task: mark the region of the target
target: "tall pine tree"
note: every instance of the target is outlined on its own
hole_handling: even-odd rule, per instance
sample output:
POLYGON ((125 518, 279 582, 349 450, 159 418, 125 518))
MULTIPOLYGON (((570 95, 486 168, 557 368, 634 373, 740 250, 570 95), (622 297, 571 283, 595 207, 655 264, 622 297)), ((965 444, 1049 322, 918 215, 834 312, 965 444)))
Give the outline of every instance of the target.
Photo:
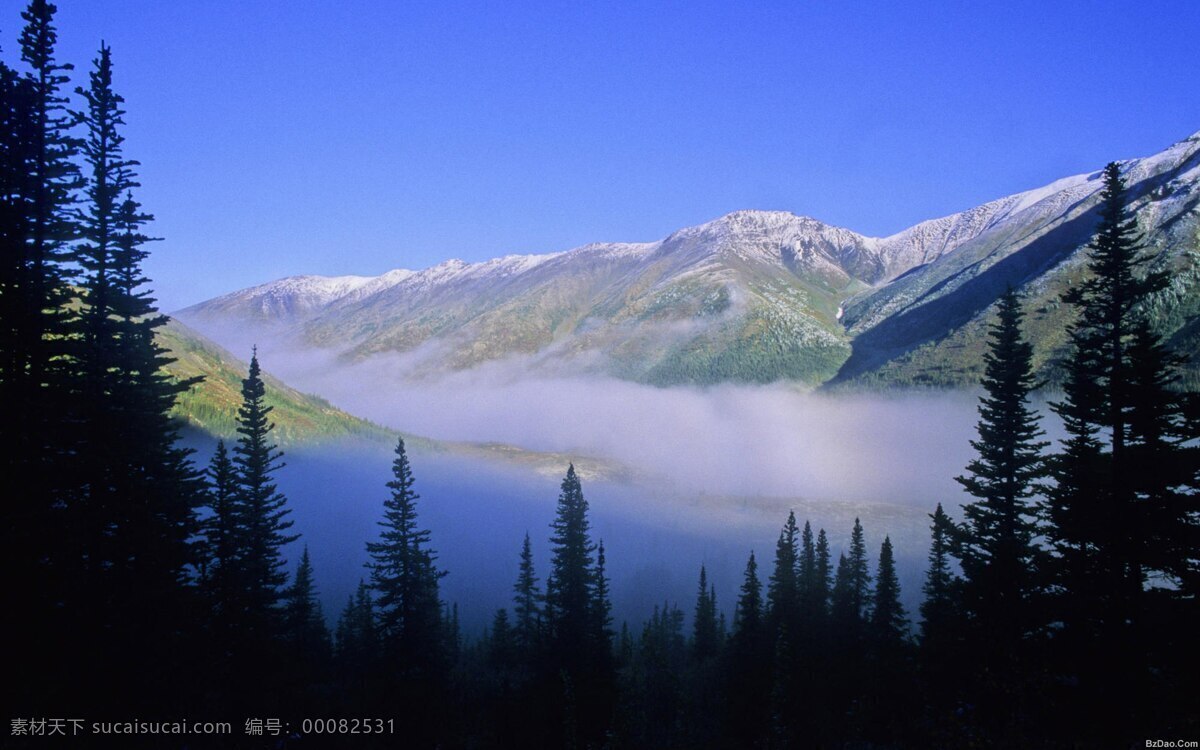
POLYGON ((307 545, 305 545, 293 582, 286 592, 284 602, 284 633, 287 646, 290 651, 294 672, 303 684, 314 681, 330 656, 331 641, 328 629, 316 589, 311 561, 307 545))
POLYGON ((518 579, 514 586, 514 638, 518 651, 528 661, 532 661, 538 649, 543 626, 542 617, 542 603, 544 598, 538 586, 538 579, 535 573, 530 538, 526 532, 523 542, 520 557, 518 579))
POLYGON ((1187 432, 1195 426, 1183 415, 1182 402, 1169 393, 1175 364, 1165 354, 1140 303, 1167 283, 1164 269, 1152 267, 1152 258, 1143 251, 1129 191, 1116 163, 1104 168, 1097 232, 1089 245, 1087 277, 1064 298, 1076 308, 1078 318, 1069 330, 1071 347, 1061 401, 1053 405, 1068 433, 1053 468, 1055 483, 1047 501, 1048 535, 1054 547, 1059 616, 1064 624, 1055 652, 1066 656, 1062 668, 1081 684, 1081 700, 1102 718, 1091 730, 1128 739, 1150 732, 1155 723, 1147 719, 1153 704, 1148 687, 1160 665, 1151 665, 1146 587, 1148 577, 1174 565, 1160 556, 1182 551, 1190 545, 1176 541, 1194 533, 1196 522, 1172 523, 1187 518, 1186 496, 1194 496, 1194 470, 1189 469, 1193 491, 1180 494, 1178 469, 1156 476, 1144 472, 1163 448, 1174 454, 1167 464, 1195 466, 1187 432), (1161 426, 1173 423, 1184 431, 1161 443, 1156 436, 1161 426), (1088 657, 1099 650, 1113 655, 1101 669, 1088 657))
POLYGON ((25 23, 19 39, 21 56, 29 71, 22 75, 4 66, 4 96, 0 105, 5 120, 3 226, 4 275, 0 298, 4 318, 0 324, 0 397, 6 423, 20 428, 3 430, 0 457, 7 476, 21 481, 7 504, 2 545, 12 600, 22 602, 23 615, 15 624, 14 641, 26 645, 14 654, 12 683, 23 685, 21 698, 56 695, 74 683, 63 678, 78 655, 71 649, 79 639, 74 624, 82 621, 81 561, 75 519, 63 517, 78 493, 74 462, 80 447, 71 417, 78 387, 73 371, 74 327, 69 306, 72 247, 78 232, 72 209, 81 180, 75 159, 80 142, 70 133, 75 124, 62 91, 72 66, 56 60, 55 6, 43 0, 32 0, 21 16, 25 23))
MULTIPOLYGON (((198 529, 195 512, 201 500, 201 479, 193 467, 169 413, 178 394, 200 379, 177 383, 161 371, 172 361, 153 340, 154 329, 165 321, 140 288, 146 281, 139 268, 146 253, 139 248, 146 240, 139 228, 152 217, 130 209, 132 198, 121 196, 137 184, 132 170, 137 163, 123 157, 123 99, 114 92, 111 49, 102 44, 89 77, 89 87, 77 89, 87 107, 77 116, 88 131, 82 151, 88 167, 84 201, 78 217, 84 240, 75 254, 82 271, 80 313, 82 335, 76 357, 82 381, 75 419, 84 447, 76 463, 83 489, 71 509, 88 555, 83 577, 88 600, 86 621, 107 627, 112 641, 97 651, 120 656, 120 673, 132 676, 131 689, 142 694, 161 694, 168 689, 146 691, 146 680, 180 671, 163 667, 174 662, 193 619, 189 575, 196 561, 192 541, 198 529), (134 654, 145 654, 147 663, 133 668, 134 654)), ((107 681, 115 668, 101 663, 98 667, 107 681)))
POLYGON ((614 676, 612 672, 611 635, 597 638, 597 612, 603 605, 600 598, 607 595, 600 587, 600 577, 594 555, 598 547, 591 541, 587 502, 574 466, 570 465, 562 483, 550 540, 552 551, 551 570, 546 583, 545 613, 551 644, 550 655, 552 668, 562 680, 562 722, 565 742, 595 741, 603 734, 609 718, 614 676))
POLYGON ((715 656, 719 648, 717 610, 714 592, 710 590, 705 566, 701 565, 696 603, 693 621, 692 654, 697 661, 705 661, 715 656))
POLYGON ((1023 339, 1021 298, 1011 287, 998 301, 997 321, 990 327, 979 410, 978 439, 970 441, 977 454, 957 481, 976 499, 963 505, 964 522, 958 535, 957 554, 961 567, 960 602, 968 639, 967 647, 978 667, 975 673, 981 712, 989 722, 1007 728, 1017 719, 1019 697, 1027 691, 1026 674, 1031 663, 1030 641, 1044 628, 1042 603, 1044 556, 1036 541, 1039 531, 1032 501, 1045 474, 1042 452, 1049 444, 1038 439, 1044 434, 1028 398, 1035 385, 1032 363, 1032 345, 1023 339))
POLYGON ((737 747, 752 747, 763 741, 768 722, 768 710, 772 676, 770 658, 772 651, 772 634, 768 627, 764 607, 762 587, 755 555, 751 552, 746 565, 734 616, 733 632, 728 653, 728 678, 726 690, 728 697, 728 713, 725 724, 728 728, 730 745, 737 747))
POLYGON ((444 668, 445 655, 438 581, 445 574, 435 567, 435 554, 430 547, 430 531, 419 527, 416 503, 419 497, 414 488, 414 479, 403 439, 399 437, 392 466, 393 478, 386 484, 392 495, 385 501, 379 541, 367 543, 372 586, 378 593, 376 603, 381 637, 394 669, 401 672, 411 670, 413 679, 430 679, 444 668))
POLYGON ((933 709, 939 714, 945 711, 954 696, 960 695, 959 682, 956 678, 961 631, 958 588, 959 580, 952 567, 952 557, 957 535, 957 527, 939 503, 931 516, 931 541, 926 575, 922 590, 924 596, 920 608, 921 623, 919 661, 922 678, 933 709))
POLYGON ((255 349, 242 388, 243 401, 238 413, 238 439, 234 451, 239 542, 239 596, 241 603, 239 631, 246 647, 251 650, 273 651, 270 644, 281 635, 282 621, 279 603, 283 597, 287 576, 282 548, 300 537, 286 532, 292 527, 286 496, 279 492, 271 475, 282 467, 282 454, 271 440, 274 423, 270 421, 271 406, 265 400, 266 391, 255 349))

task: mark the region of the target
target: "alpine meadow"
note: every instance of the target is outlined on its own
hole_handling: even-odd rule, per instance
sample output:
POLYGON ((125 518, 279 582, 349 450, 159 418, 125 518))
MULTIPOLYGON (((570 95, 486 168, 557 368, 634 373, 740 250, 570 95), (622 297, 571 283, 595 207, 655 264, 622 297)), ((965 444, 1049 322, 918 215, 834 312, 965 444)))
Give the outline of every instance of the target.
POLYGON ((1200 740, 1200 148, 1200 115, 1185 70, 1200 13, 1188 2, 1157 7, 954 8, 931 1, 861 12, 764 0, 743 6, 518 3, 177 4, 30 0, 0 21, 0 382, 7 638, 4 747, 292 748, 843 749, 1196 747, 1200 740))

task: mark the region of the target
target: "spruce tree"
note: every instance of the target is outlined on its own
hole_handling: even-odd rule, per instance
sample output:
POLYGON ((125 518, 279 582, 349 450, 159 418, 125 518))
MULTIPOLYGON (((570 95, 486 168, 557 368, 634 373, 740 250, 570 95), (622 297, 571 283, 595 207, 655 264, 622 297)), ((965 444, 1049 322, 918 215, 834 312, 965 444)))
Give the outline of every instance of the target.
POLYGON ((114 309, 118 290, 114 256, 117 250, 118 216, 125 193, 136 186, 132 169, 138 164, 123 157, 124 138, 120 130, 124 123, 123 97, 113 91, 111 48, 102 44, 87 88, 80 87, 75 90, 84 99, 86 110, 76 115, 86 127, 88 134, 82 149, 88 167, 83 208, 77 213, 83 240, 76 250, 76 258, 82 269, 82 307, 84 346, 80 349, 85 379, 85 398, 96 401, 107 395, 114 388, 107 380, 120 365, 119 336, 114 309))
MULTIPOLYGON (((72 246, 79 233, 73 209, 82 180, 75 160, 81 142, 71 134, 76 122, 61 91, 73 66, 56 61, 57 32, 53 22, 57 7, 43 0, 32 0, 21 16, 26 23, 20 35, 22 59, 30 68, 23 91, 29 93, 28 110, 34 121, 26 134, 28 149, 24 163, 24 247, 21 253, 23 272, 18 289, 21 307, 12 322, 18 337, 9 371, 18 401, 7 402, 31 439, 50 443, 29 446, 39 452, 66 439, 55 426, 63 415, 66 381, 73 327, 69 308, 72 246)), ((41 464, 36 454, 25 458, 41 464)))
POLYGON ((728 714, 725 721, 730 735, 730 746, 749 747, 755 746, 763 740, 768 726, 768 713, 772 674, 770 658, 772 651, 772 634, 768 627, 764 608, 762 588, 755 556, 752 551, 747 562, 734 615, 733 633, 728 652, 728 679, 726 689, 728 697, 728 714))
POLYGON ((74 469, 80 446, 71 416, 78 403, 73 358, 75 329, 70 308, 71 246, 78 233, 72 210, 81 181, 75 160, 80 142, 70 133, 75 124, 61 91, 73 66, 56 61, 55 6, 42 0, 32 0, 22 15, 25 25, 19 37, 21 56, 29 71, 22 76, 7 67, 0 73, 5 88, 0 107, 10 128, 5 130, 4 177, 4 285, 0 292, 3 343, 0 353, 0 403, 4 404, 6 422, 20 429, 5 429, 0 450, 6 477, 19 478, 21 487, 7 502, 2 540, 11 598, 20 602, 25 615, 18 619, 13 641, 27 645, 14 655, 13 678, 33 695, 57 693, 76 682, 65 680, 66 671, 78 669, 78 625, 85 621, 86 605, 76 519, 66 513, 78 495, 78 476, 74 469))
POLYGON ((857 517, 852 531, 849 554, 846 560, 849 589, 849 597, 854 623, 862 623, 866 617, 871 580, 869 570, 863 528, 860 521, 857 517))
POLYGON ((512 668, 516 664, 517 650, 514 633, 509 621, 508 609, 501 608, 496 611, 492 621, 491 631, 487 639, 487 654, 488 660, 492 667, 503 672, 512 668))
POLYGON ((820 595, 821 587, 818 578, 818 568, 817 553, 814 536, 810 522, 806 520, 801 534, 800 549, 797 565, 797 577, 800 611, 804 619, 811 625, 817 616, 820 606, 820 595))
MULTIPOLYGON (((1098 227, 1089 247, 1087 277, 1064 297, 1078 312, 1069 332, 1071 343, 1062 400, 1053 405, 1068 435, 1053 465, 1054 486, 1047 499, 1048 535, 1054 547, 1059 616, 1064 623, 1055 652, 1065 657, 1061 668, 1080 683, 1085 701, 1095 701, 1104 719, 1091 730, 1128 738, 1150 731, 1148 685, 1152 675, 1148 647, 1146 581, 1160 563, 1155 557, 1162 551, 1188 546, 1173 542, 1195 525, 1161 524, 1155 509, 1176 490, 1169 485, 1179 477, 1174 471, 1160 477, 1143 475, 1142 460, 1163 447, 1143 427, 1160 422, 1154 413, 1160 410, 1179 426, 1189 424, 1168 392, 1173 365, 1159 356, 1158 341, 1138 303, 1167 283, 1164 270, 1151 268, 1130 206, 1131 198, 1117 163, 1104 168, 1098 227), (1098 650, 1114 655, 1102 670, 1088 658, 1098 650)), ((1173 440, 1177 459, 1187 464, 1192 458, 1184 443, 1173 440)))
POLYGON ((885 536, 880 551, 868 624, 868 660, 871 678, 864 686, 863 713, 864 731, 867 738, 876 742, 894 742, 900 739, 913 714, 914 699, 911 685, 907 636, 908 620, 900 599, 900 590, 890 538, 885 536))
POLYGON ((747 641, 760 638, 763 626, 762 601, 762 588, 757 573, 757 564, 752 551, 747 562, 734 617, 734 640, 747 641))
POLYGON ((237 497, 236 470, 223 440, 219 440, 207 472, 208 488, 206 498, 208 513, 201 525, 203 545, 200 557, 200 587, 209 615, 211 636, 221 650, 227 647, 239 622, 243 601, 240 583, 245 577, 241 569, 242 561, 241 517, 237 497))
POLYGON ((853 622, 856 617, 856 612, 852 590, 850 566, 844 552, 839 553, 831 595, 831 619, 834 624, 835 631, 842 632, 839 626, 853 622))
POLYGON ((514 586, 514 639, 519 652, 526 661, 531 661, 539 646, 542 629, 542 605, 543 597, 538 586, 538 579, 535 575, 530 538, 526 532, 520 555, 518 580, 514 586))
POLYGON ((587 516, 588 506, 574 468, 571 464, 562 482, 551 539, 552 554, 551 569, 546 585, 546 617, 555 650, 555 657, 561 667, 571 672, 581 672, 590 657, 590 627, 595 580, 594 575, 594 555, 596 548, 590 537, 590 524, 587 516))
POLYGON ((826 531, 822 528, 818 532, 815 550, 815 575, 813 581, 813 587, 809 594, 810 600, 823 620, 827 616, 831 592, 833 571, 831 565, 831 555, 826 531))
POLYGON ((561 485, 550 542, 552 550, 551 570, 546 583, 545 613, 550 641, 551 668, 562 677, 562 726, 566 728, 565 741, 571 742, 575 732, 585 741, 595 741, 603 734, 609 718, 613 686, 611 631, 607 629, 602 637, 597 637, 598 612, 602 598, 607 599, 606 582, 602 589, 600 570, 594 557, 598 547, 591 541, 587 502, 574 467, 570 465, 561 485))
POLYGON ((958 529, 939 503, 931 516, 931 543, 928 558, 928 568, 922 590, 924 597, 920 607, 921 622, 920 641, 920 655, 922 670, 933 699, 938 704, 945 702, 947 688, 957 688, 953 685, 954 661, 961 630, 959 623, 958 590, 959 580, 951 566, 951 557, 958 529))
POLYGON ((607 575, 605 550, 603 540, 598 541, 593 585, 592 608, 594 650, 599 662, 597 666, 601 672, 611 671, 612 640, 614 635, 612 628, 611 604, 609 592, 609 583, 607 575))
POLYGON ((889 537, 885 536, 880 552, 869 622, 870 639, 878 650, 897 650, 906 638, 908 622, 906 613, 900 601, 900 588, 895 566, 893 547, 889 537))
POLYGON ((0 387, 6 395, 18 376, 18 363, 23 360, 21 328, 24 309, 21 298, 26 286, 26 240, 31 222, 32 182, 29 167, 36 153, 34 134, 37 122, 33 109, 33 83, 0 59, 0 387))
POLYGON ((799 531, 794 512, 790 513, 780 533, 776 548, 774 569, 769 579, 767 598, 769 615, 775 628, 792 628, 798 612, 799 604, 799 584, 797 576, 798 550, 798 539, 799 531))
POLYGON ((962 506, 965 520, 957 536, 956 554, 961 565, 962 581, 958 591, 968 639, 966 646, 978 666, 977 674, 982 694, 978 697, 989 720, 1009 728, 1014 720, 1018 696, 1024 693, 1032 640, 1043 626, 1041 599, 1044 556, 1036 541, 1039 531, 1032 499, 1040 490, 1039 482, 1045 475, 1042 453, 1049 443, 1040 440, 1039 417, 1028 401, 1035 384, 1032 363, 1032 345, 1023 340, 1021 299, 1011 287, 999 300, 997 319, 990 329, 979 410, 978 439, 970 442, 977 454, 957 481, 976 499, 962 506))
POLYGON ((329 655, 330 637, 325 619, 316 591, 312 566, 307 545, 305 545, 293 582, 286 592, 284 608, 284 633, 294 664, 300 668, 296 670, 302 681, 312 681, 322 668, 329 655))
POLYGON ((967 465, 967 474, 956 479, 976 499, 962 506, 965 519, 957 550, 963 573, 962 594, 966 613, 1000 649, 1011 654, 1020 649, 1020 643, 1036 626, 1033 610, 1039 586, 1037 575, 1041 554, 1034 540, 1039 530, 1030 500, 1039 490, 1038 481, 1044 476, 1042 451, 1049 444, 1038 439, 1042 434, 1037 413, 1029 404, 1029 395, 1035 385, 1032 367, 1032 345, 1023 340, 1021 332, 1022 313, 1018 294, 1010 288, 998 302, 998 320, 990 329, 989 349, 985 356, 984 392, 979 408, 978 439, 970 442, 978 456, 967 465))
POLYGON ((249 649, 269 650, 268 644, 280 635, 282 622, 278 605, 284 594, 283 587, 287 580, 282 548, 300 537, 286 532, 293 525, 285 496, 278 491, 271 475, 282 467, 282 455, 270 438, 275 425, 270 420, 271 407, 265 402, 265 388, 255 349, 242 387, 243 401, 238 413, 238 439, 234 450, 240 565, 239 597, 242 601, 240 631, 249 649))
MULTIPOLYGON (((871 590, 864 534, 860 520, 856 518, 847 554, 840 553, 832 595, 830 626, 831 630, 830 657, 837 668, 828 681, 828 699, 832 707, 831 714, 835 718, 847 714, 854 702, 863 693, 869 650, 867 620, 871 590)), ((827 730, 835 736, 848 730, 835 719, 828 722, 827 730)))
POLYGON ((371 705, 380 650, 373 602, 370 595, 370 590, 365 581, 360 581, 354 594, 348 597, 347 604, 339 619, 336 631, 335 654, 337 670, 352 699, 359 705, 371 705))
POLYGON ((717 614, 715 595, 710 589, 705 566, 701 565, 693 626, 692 651, 695 661, 702 662, 715 656, 719 648, 717 614))
POLYGON ((1131 400, 1129 424, 1129 449, 1134 491, 1146 522, 1140 555, 1147 586, 1172 598, 1184 599, 1199 593, 1187 584, 1200 568, 1200 451, 1195 441, 1200 435, 1200 424, 1191 413, 1200 403, 1194 395, 1183 393, 1180 387, 1180 371, 1185 361, 1181 355, 1167 348, 1145 318, 1136 322, 1129 347, 1131 400))
POLYGON ((377 607, 381 639, 396 670, 410 670, 412 679, 430 679, 444 667, 447 656, 444 639, 438 581, 445 574, 435 567, 436 555, 430 547, 431 532, 419 526, 417 508, 418 495, 414 488, 414 479, 402 436, 398 440, 392 468, 394 477, 387 484, 392 496, 385 501, 379 541, 367 544, 372 588, 378 592, 377 607))
POLYGON ((139 287, 147 282, 139 267, 146 254, 140 247, 146 240, 139 227, 153 218, 129 207, 137 205, 125 194, 135 185, 134 162, 123 157, 123 99, 113 91, 111 48, 102 45, 86 88, 77 89, 87 107, 78 117, 88 132, 81 152, 88 167, 84 201, 78 218, 84 240, 75 254, 82 271, 80 312, 82 340, 76 356, 82 378, 81 395, 75 419, 85 446, 77 463, 83 490, 74 509, 84 536, 80 540, 89 551, 85 579, 89 595, 88 620, 105 625, 114 639, 104 650, 117 654, 147 654, 147 664, 132 669, 129 655, 122 656, 123 673, 135 674, 132 689, 144 691, 148 676, 178 673, 162 668, 180 652, 181 639, 192 621, 187 586, 196 555, 192 540, 198 529, 195 512, 202 495, 201 479, 189 460, 190 451, 180 447, 178 429, 169 415, 178 394, 200 379, 177 384, 161 370, 172 361, 153 340, 154 329, 165 321, 139 287), (137 610, 148 605, 157 616, 151 620, 137 610))

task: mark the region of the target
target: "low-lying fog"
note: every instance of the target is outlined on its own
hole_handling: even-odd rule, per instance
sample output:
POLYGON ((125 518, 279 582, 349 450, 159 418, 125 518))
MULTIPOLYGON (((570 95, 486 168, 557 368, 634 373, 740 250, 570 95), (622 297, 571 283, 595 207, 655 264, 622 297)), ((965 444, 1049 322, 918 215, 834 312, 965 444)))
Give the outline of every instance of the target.
POLYGON ((508 360, 433 378, 410 378, 417 356, 381 355, 349 366, 327 352, 288 353, 260 348, 262 367, 300 390, 319 394, 343 409, 389 427, 444 440, 505 442, 534 450, 569 452, 615 459, 641 473, 670 479, 682 491, 895 503, 920 506, 958 494, 954 479, 971 455, 968 440, 974 436, 976 398, 968 393, 911 393, 903 395, 813 395, 780 385, 658 388, 605 377, 542 376, 523 359, 508 360))
MULTIPOLYGON (((638 623, 666 599, 691 611, 700 563, 706 564, 722 609, 730 617, 748 553, 755 550, 764 583, 770 572, 776 537, 790 507, 829 533, 835 560, 857 515, 862 517, 873 562, 885 533, 895 542, 906 603, 914 615, 928 542, 928 515, 938 502, 955 507, 963 496, 954 478, 971 458, 977 399, 968 393, 910 393, 899 395, 814 395, 781 386, 733 386, 661 389, 605 378, 531 376, 520 362, 505 362, 436 378, 411 379, 404 357, 385 356, 348 366, 323 353, 289 354, 269 346, 259 348, 262 367, 300 390, 317 393, 343 409, 396 429, 443 440, 504 442, 534 450, 613 459, 634 470, 634 481, 584 480, 584 492, 591 505, 594 537, 604 539, 608 554, 616 619, 638 623)), ((549 559, 547 539, 564 466, 553 476, 454 454, 412 454, 422 521, 431 530, 442 568, 451 572, 443 581, 444 599, 458 603, 467 633, 477 633, 498 606, 509 606, 522 536, 530 532, 539 579, 545 580, 549 559)), ((292 451, 278 478, 294 509, 295 526, 309 546, 328 615, 333 621, 359 579, 366 576, 364 542, 376 537, 394 447, 373 443, 292 451)))

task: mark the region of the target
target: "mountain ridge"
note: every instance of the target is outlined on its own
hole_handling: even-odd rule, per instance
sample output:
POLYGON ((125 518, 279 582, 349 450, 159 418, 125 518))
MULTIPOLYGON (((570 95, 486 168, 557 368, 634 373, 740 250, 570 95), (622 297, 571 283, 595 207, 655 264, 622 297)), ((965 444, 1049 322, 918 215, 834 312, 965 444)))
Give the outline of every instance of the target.
MULTIPOLYGON (((290 277, 222 296, 180 311, 179 316, 218 339, 228 325, 269 326, 300 345, 338 348, 350 362, 390 351, 419 355, 414 374, 466 369, 515 356, 533 357, 530 364, 568 372, 599 372, 659 385, 795 380, 808 385, 894 382, 947 386, 969 382, 977 370, 943 346, 965 327, 977 335, 1002 282, 1027 289, 1033 304, 1053 307, 1093 228, 1087 224, 1099 191, 1098 171, 1066 177, 947 216, 924 221, 886 237, 871 237, 787 211, 739 210, 648 243, 592 243, 557 253, 503 256, 473 264, 455 258, 421 270, 399 269, 377 277, 290 277)), ((1149 244, 1163 262, 1177 266, 1196 237, 1199 132, 1152 156, 1121 162, 1135 197, 1134 208, 1149 244)), ((1060 342, 1049 330, 1038 342, 1040 361, 1052 368, 1060 342)), ((1179 298, 1190 306, 1191 287, 1179 298)))

